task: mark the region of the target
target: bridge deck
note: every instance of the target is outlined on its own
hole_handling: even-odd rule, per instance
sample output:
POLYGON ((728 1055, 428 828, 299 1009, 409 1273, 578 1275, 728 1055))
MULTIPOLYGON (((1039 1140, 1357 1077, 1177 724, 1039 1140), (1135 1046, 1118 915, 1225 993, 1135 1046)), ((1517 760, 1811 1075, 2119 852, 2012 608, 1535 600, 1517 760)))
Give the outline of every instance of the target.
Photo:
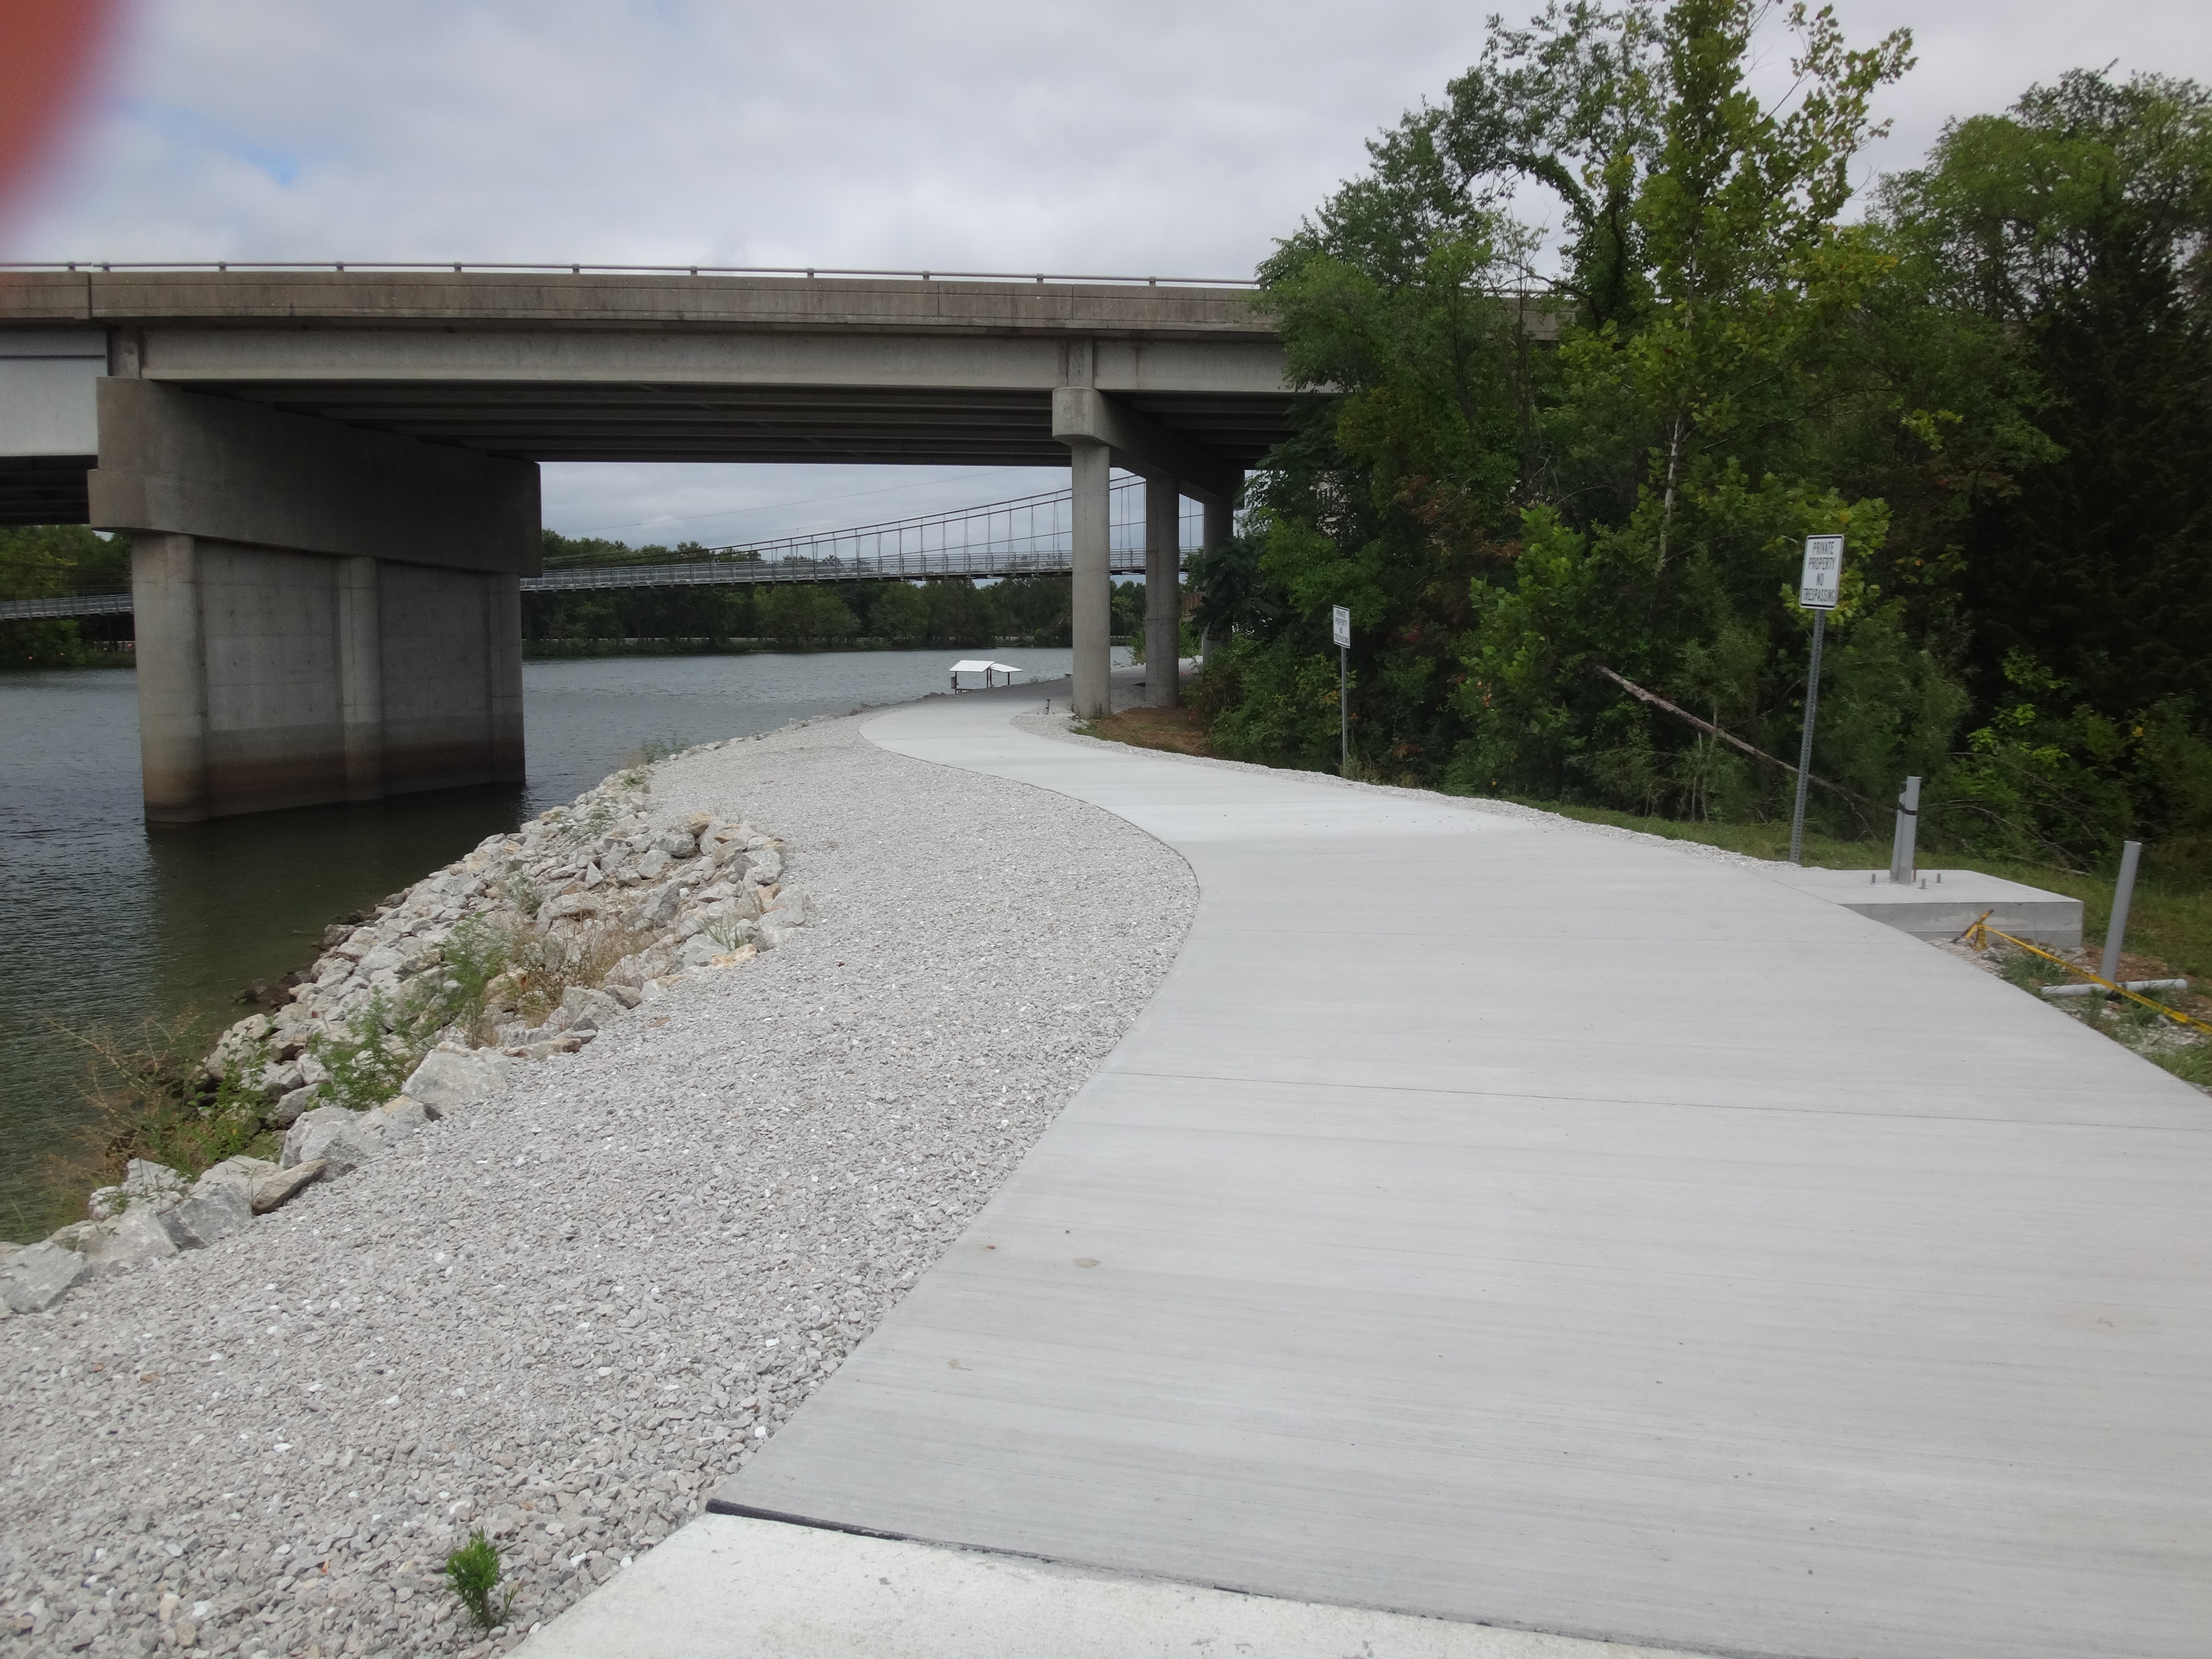
POLYGON ((1293 1597, 1732 1652, 1832 1656, 2194 1656, 2212 1625, 2212 1103, 2100 1037, 1924 945, 1737 867, 1416 795, 1048 741, 1007 724, 1029 691, 911 707, 869 727, 890 749, 1091 799, 1168 841, 1193 861, 1204 897, 1184 951, 1152 1006, 951 1252, 716 1503, 721 1507, 1293 1597))
POLYGON ((1253 466, 1290 430, 1291 398, 1273 324, 1244 291, 1170 284, 546 270, 0 269, 0 390, 19 398, 32 369, 9 358, 58 342, 116 362, 82 361, 82 421, 16 452, 0 422, 0 517, 82 520, 88 510, 81 477, 93 453, 89 384, 101 372, 138 377, 383 432, 533 461, 816 462, 1065 467, 1067 447, 1054 437, 1053 392, 1060 386, 1091 386, 1221 466, 1253 466))

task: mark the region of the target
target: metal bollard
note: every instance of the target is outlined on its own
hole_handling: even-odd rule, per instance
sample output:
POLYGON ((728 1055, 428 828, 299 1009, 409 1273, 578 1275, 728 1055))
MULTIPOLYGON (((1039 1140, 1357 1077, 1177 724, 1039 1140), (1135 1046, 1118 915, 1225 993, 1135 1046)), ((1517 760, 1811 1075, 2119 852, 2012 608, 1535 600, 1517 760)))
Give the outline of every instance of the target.
POLYGON ((1899 799, 1893 831, 1890 878, 1893 884, 1911 885, 1916 878, 1916 849, 1917 814, 1922 779, 1917 776, 1907 777, 1899 799))
POLYGON ((2118 981, 2121 953, 2142 847, 2140 842, 2125 842, 2101 965, 2100 977, 2108 981, 2118 981))

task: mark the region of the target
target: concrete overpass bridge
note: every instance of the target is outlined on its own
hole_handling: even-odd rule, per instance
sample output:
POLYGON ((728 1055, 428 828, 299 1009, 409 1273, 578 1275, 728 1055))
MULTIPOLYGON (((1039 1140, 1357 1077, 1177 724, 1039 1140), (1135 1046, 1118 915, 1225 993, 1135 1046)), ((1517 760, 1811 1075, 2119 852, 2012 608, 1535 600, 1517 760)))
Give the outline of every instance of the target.
POLYGON ((131 537, 146 816, 159 823, 522 776, 520 585, 541 572, 538 464, 549 460, 802 461, 1066 467, 1078 709, 1103 710, 1107 694, 1112 470, 1143 480, 1148 652, 1172 658, 1181 499, 1200 501, 1204 545, 1224 540, 1242 477, 1289 428, 1280 343, 1241 284, 1158 280, 580 267, 137 267, 77 264, 0 274, 0 521, 87 523, 131 537))

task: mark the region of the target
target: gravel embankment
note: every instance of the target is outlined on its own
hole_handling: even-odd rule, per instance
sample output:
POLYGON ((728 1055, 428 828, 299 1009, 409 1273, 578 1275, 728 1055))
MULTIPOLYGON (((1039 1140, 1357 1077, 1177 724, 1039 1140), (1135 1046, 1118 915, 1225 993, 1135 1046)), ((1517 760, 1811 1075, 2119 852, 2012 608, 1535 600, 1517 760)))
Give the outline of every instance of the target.
POLYGON ((51 1311, 0 1322, 0 1389, 9 1423, 0 1479, 0 1650, 34 1653, 441 1654, 503 1649, 673 1529, 804 1400, 957 1233, 1127 1027, 1173 958, 1194 908, 1195 886, 1181 859, 1117 818, 1057 796, 881 752, 848 717, 678 757, 655 768, 648 811, 661 823, 702 811, 771 829, 814 903, 806 927, 759 961, 696 975, 610 1025, 585 1051, 524 1066, 507 1094, 436 1124, 339 1182, 315 1187, 240 1236, 78 1291, 51 1311), (479 1524, 503 1544, 520 1593, 505 1632, 480 1642, 436 1575, 446 1551, 479 1524))

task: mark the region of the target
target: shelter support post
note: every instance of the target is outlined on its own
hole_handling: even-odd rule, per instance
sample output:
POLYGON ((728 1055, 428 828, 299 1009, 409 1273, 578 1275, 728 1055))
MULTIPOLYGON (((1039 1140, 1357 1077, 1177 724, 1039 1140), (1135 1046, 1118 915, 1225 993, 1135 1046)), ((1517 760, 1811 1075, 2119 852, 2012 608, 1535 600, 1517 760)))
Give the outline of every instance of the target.
POLYGON ((1147 705, 1171 708, 1179 704, 1181 607, 1180 551, 1180 491, 1173 478, 1151 477, 1146 481, 1146 680, 1147 705))
POLYGON ((1110 713, 1110 451, 1102 443, 1071 443, 1073 555, 1072 558, 1073 708, 1077 718, 1091 719, 1110 713))

